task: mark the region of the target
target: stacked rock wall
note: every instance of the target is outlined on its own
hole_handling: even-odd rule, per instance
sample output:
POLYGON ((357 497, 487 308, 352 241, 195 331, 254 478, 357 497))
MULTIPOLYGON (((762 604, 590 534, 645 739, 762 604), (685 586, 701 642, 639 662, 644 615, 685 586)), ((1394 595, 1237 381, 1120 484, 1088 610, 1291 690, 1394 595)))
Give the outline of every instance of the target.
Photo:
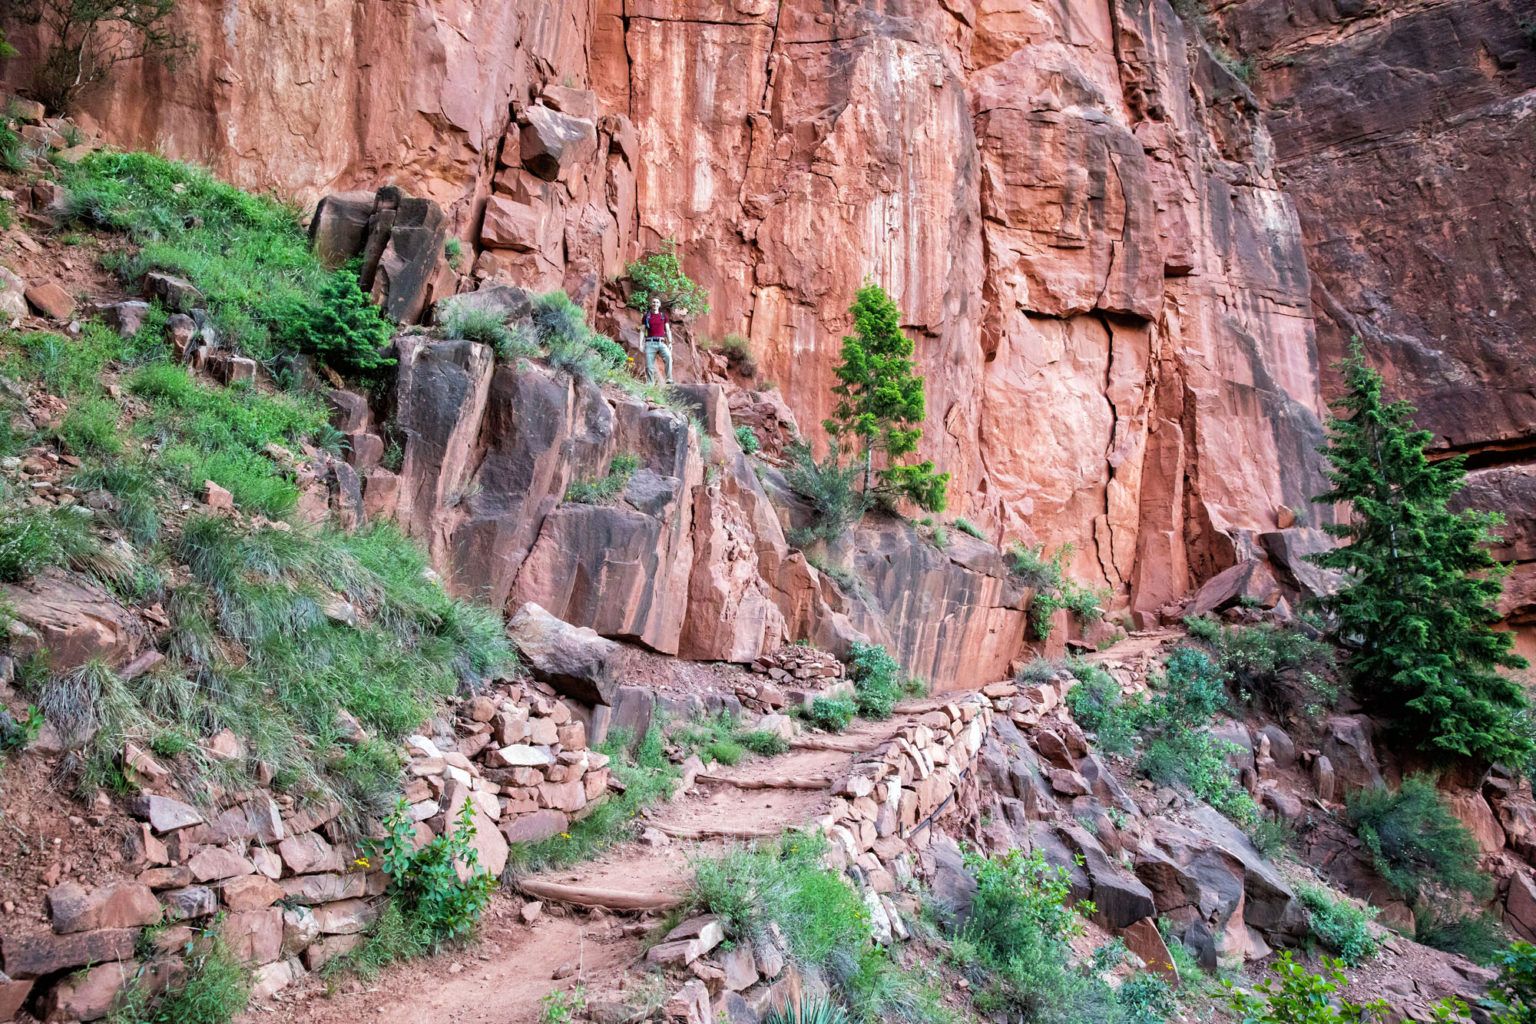
MULTIPOLYGON (((342 825, 341 805, 300 806, 263 788, 223 797, 210 806, 176 790, 170 772, 145 751, 130 747, 124 763, 145 790, 130 806, 139 824, 126 838, 119 878, 88 890, 70 880, 59 883, 47 893, 47 928, 11 931, 0 938, 0 1021, 29 1004, 49 1019, 95 1020, 108 1015, 126 984, 166 987, 185 973, 182 960, 196 929, 221 916, 218 932, 236 958, 254 970, 254 996, 266 998, 359 944, 375 917, 388 879, 368 857, 368 844, 342 825)), ((408 737, 404 796, 419 846, 456 828, 466 804, 474 830, 472 842, 481 868, 498 876, 506 866, 510 842, 535 841, 559 833, 606 795, 608 780, 607 758, 589 748, 581 712, 537 683, 500 686, 459 704, 452 718, 436 720, 433 734, 408 737)))

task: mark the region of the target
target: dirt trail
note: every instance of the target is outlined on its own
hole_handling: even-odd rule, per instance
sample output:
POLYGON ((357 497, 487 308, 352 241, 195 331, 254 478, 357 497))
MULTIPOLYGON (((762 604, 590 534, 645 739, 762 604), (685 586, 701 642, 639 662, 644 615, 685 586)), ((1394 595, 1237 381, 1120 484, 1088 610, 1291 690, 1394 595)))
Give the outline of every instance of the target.
POLYGON ((499 893, 486 915, 477 944, 391 970, 375 982, 343 981, 328 995, 311 988, 297 1002, 285 999, 247 1013, 246 1021, 278 1018, 298 1024, 525 1024, 539 1019, 541 1000, 551 991, 583 983, 590 994, 615 993, 624 984, 643 984, 629 970, 642 955, 645 927, 635 922, 633 907, 645 904, 649 918, 686 897, 695 859, 721 853, 733 842, 777 835, 786 829, 810 824, 826 806, 832 785, 860 755, 879 747, 909 720, 942 705, 942 699, 901 704, 891 721, 859 723, 837 738, 836 750, 809 743, 780 756, 752 758, 733 768, 719 768, 702 777, 690 793, 651 808, 641 823, 672 838, 660 846, 636 840, 621 844, 594 861, 520 880, 526 891, 499 893), (519 913, 528 893, 541 896, 546 907, 530 926, 519 913))

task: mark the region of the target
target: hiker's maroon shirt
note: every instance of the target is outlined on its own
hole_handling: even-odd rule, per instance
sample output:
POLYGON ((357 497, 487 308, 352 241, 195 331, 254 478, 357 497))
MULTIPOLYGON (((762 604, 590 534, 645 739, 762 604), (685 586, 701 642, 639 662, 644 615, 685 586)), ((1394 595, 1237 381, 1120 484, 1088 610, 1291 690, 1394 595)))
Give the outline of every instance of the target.
POLYGON ((647 338, 662 338, 666 337, 667 318, 665 314, 657 312, 645 314, 644 321, 647 338))

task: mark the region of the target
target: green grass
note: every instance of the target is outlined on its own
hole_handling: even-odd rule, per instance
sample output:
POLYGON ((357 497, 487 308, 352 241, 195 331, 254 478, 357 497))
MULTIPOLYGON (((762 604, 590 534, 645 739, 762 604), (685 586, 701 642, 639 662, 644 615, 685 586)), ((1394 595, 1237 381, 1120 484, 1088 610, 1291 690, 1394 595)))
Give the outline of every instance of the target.
POLYGON ((788 743, 776 734, 768 731, 742 729, 735 715, 728 712, 722 712, 716 715, 700 717, 672 728, 666 737, 685 751, 698 754, 705 763, 712 761, 729 766, 737 764, 750 754, 771 755, 781 754, 788 750, 788 743))
POLYGON ((666 757, 661 730, 654 725, 637 744, 631 744, 629 736, 621 731, 614 732, 596 749, 610 758, 609 771, 624 787, 622 794, 610 795, 571 826, 568 832, 534 843, 512 844, 507 870, 515 874, 561 868, 590 859, 631 835, 632 823, 644 808, 671 795, 680 772, 666 757))
POLYGON ((620 496, 631 478, 641 465, 638 457, 631 453, 619 453, 612 458, 607 474, 594 480, 577 480, 568 485, 564 498, 569 502, 588 504, 604 504, 612 502, 620 496))
POLYGON ((145 983, 142 971, 130 980, 116 1010, 106 1018, 107 1024, 224 1024, 245 1008, 250 990, 250 974, 234 957, 217 934, 209 932, 198 936, 191 942, 185 962, 187 975, 180 985, 156 996, 145 983))
POLYGON ((296 207, 247 193, 217 180, 205 170, 145 153, 101 152, 57 171, 67 192, 64 212, 70 222, 126 234, 139 248, 110 267, 132 282, 154 269, 186 278, 202 292, 218 329, 240 350, 262 358, 276 353, 272 332, 289 310, 313 301, 329 276, 312 253, 296 207))
POLYGON ((83 570, 89 569, 100 545, 89 530, 90 518, 85 512, 74 507, 34 507, 14 500, 0 501, 0 582, 19 582, 51 566, 67 566, 83 570))
POLYGON ((66 414, 57 432, 58 438, 66 450, 77 456, 115 455, 121 451, 118 422, 119 409, 115 403, 101 398, 85 398, 74 404, 66 414))

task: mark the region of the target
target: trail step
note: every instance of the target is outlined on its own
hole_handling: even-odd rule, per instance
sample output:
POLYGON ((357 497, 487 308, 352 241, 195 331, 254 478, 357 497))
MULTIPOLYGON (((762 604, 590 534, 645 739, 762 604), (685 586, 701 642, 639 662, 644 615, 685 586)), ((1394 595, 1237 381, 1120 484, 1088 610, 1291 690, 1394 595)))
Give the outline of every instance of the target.
POLYGON ((833 780, 829 777, 766 776, 755 778, 738 778, 722 775, 703 773, 696 777, 699 782, 731 786, 740 789, 753 790, 764 789, 819 790, 829 788, 833 780))
POLYGON ((683 840, 731 839, 748 840, 771 838, 777 837, 784 831, 785 825, 781 823, 762 828, 736 828, 724 825, 692 827, 652 821, 649 826, 674 839, 683 840))
POLYGON ((642 893, 561 883, 537 878, 523 878, 516 882, 517 888, 530 898, 585 907, 595 907, 618 912, 641 912, 670 910, 682 902, 682 895, 658 893, 642 893))

